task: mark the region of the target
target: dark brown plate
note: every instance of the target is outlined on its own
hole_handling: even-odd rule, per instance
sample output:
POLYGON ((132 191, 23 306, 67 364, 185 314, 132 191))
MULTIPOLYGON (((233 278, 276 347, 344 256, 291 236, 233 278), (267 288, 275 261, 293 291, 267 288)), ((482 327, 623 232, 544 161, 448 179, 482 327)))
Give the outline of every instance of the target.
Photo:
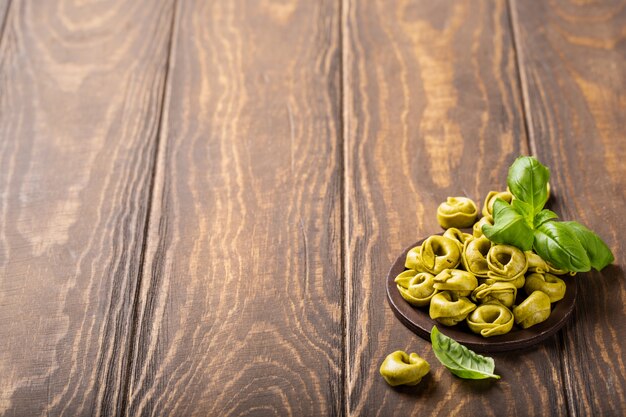
MULTIPOLYGON (((473 350, 481 352, 498 352, 526 348, 536 344, 553 335, 564 326, 574 309, 577 290, 577 277, 566 276, 561 277, 566 283, 566 292, 564 298, 552 305, 552 312, 549 318, 545 321, 527 329, 522 329, 516 326, 507 334, 485 338, 472 332, 465 323, 452 327, 445 326, 429 318, 428 307, 417 308, 412 306, 402 298, 394 281, 395 277, 405 270, 404 264, 407 252, 412 248, 421 244, 426 239, 424 238, 406 248, 393 264, 387 276, 387 294, 389 303, 395 315, 405 326, 424 339, 430 340, 430 331, 434 324, 443 333, 473 350)), ((523 289, 519 289, 519 293, 524 294, 523 289)))

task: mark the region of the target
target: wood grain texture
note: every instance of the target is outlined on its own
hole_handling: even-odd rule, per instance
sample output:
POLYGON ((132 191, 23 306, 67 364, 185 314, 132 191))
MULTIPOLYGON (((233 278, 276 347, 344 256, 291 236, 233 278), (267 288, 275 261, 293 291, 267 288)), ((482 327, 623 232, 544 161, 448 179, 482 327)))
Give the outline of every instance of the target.
POLYGON ((138 306, 137 333, 127 414, 144 416, 325 415, 339 415, 342 402, 342 370, 341 193, 339 5, 336 1, 263 1, 181 1, 176 27, 163 133, 160 144, 145 266, 138 306))
POLYGON ((622 340, 626 330, 626 286, 623 260, 626 204, 626 5, 625 1, 419 0, 156 0, 92 2, 64 0, 0 0, 0 416, 398 415, 509 416, 545 415, 604 416, 626 415, 626 358, 622 340), (499 381, 463 381, 451 375, 434 357, 429 343, 412 334, 393 316, 385 297, 385 274, 405 245, 439 230, 434 209, 449 195, 466 195, 480 201, 489 189, 503 189, 508 166, 519 153, 535 155, 552 169, 553 208, 565 219, 577 219, 598 232, 616 253, 616 265, 581 278, 575 317, 558 336, 526 351, 494 354, 499 381), (398 349, 420 353, 433 369, 418 387, 390 388, 377 373, 386 354, 398 349))
POLYGON ((8 416, 119 415, 128 361, 129 334, 134 296, 141 256, 167 59, 172 3, 168 1, 124 2, 12 1, 0 47, 0 414, 8 416))
POLYGON ((422 415, 487 416, 566 415, 560 357, 564 349, 555 338, 527 351, 494 354, 499 381, 463 381, 450 374, 435 358, 429 344, 406 329, 393 315, 385 298, 385 277, 390 266, 404 247, 420 238, 440 231, 435 214, 437 205, 449 195, 465 195, 481 201, 489 190, 505 188, 508 165, 521 153, 527 153, 522 104, 506 1, 459 2, 455 1, 367 1, 345 0, 343 13, 346 168, 346 224, 347 402, 349 415, 422 415), (416 387, 390 388, 378 374, 378 368, 386 355, 398 349, 421 354, 432 366, 431 374, 416 387))
POLYGON ((0 0, 0 42, 1 42, 5 27, 6 27, 6 18, 10 3, 10 0, 0 0))
POLYGON ((566 353, 565 382, 569 415, 617 416, 626 414, 626 349, 623 344, 626 331, 626 288, 623 255, 626 249, 623 238, 626 233, 626 225, 622 220, 626 207, 626 141, 623 136, 626 128, 626 3, 622 1, 589 2, 567 1, 536 2, 513 1, 514 24, 527 109, 531 142, 538 158, 551 168, 555 210, 565 219, 580 221, 595 231, 607 241, 616 257, 616 263, 599 273, 594 272, 579 281, 580 294, 575 317, 562 335, 566 353))

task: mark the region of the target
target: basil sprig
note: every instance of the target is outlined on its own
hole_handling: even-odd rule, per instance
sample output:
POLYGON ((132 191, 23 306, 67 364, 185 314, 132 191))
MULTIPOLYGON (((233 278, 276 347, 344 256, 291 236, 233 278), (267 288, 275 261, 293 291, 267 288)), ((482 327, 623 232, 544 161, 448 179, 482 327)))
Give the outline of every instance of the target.
POLYGON ((493 211, 494 225, 485 224, 482 228, 484 235, 495 243, 514 245, 524 251, 532 249, 540 256, 556 268, 579 272, 589 271, 592 267, 599 271, 614 261, 611 251, 598 235, 577 222, 558 222, 556 213, 544 208, 548 195, 549 170, 534 157, 523 156, 516 159, 509 170, 507 181, 509 189, 515 198, 511 204, 499 199, 494 202, 493 211))
POLYGON ((438 360, 455 375, 465 379, 480 379, 493 378, 500 379, 500 376, 494 374, 495 364, 492 358, 483 356, 475 353, 451 338, 439 332, 435 325, 431 330, 431 339, 433 351, 438 360))

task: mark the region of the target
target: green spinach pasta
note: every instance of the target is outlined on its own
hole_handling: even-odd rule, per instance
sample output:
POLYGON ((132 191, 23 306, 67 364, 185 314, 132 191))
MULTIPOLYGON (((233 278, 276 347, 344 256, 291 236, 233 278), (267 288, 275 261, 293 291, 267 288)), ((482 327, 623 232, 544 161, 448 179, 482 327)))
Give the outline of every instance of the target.
POLYGON ((388 384, 392 386, 405 385, 413 386, 418 384, 421 380, 430 370, 430 366, 428 362, 415 353, 408 354, 403 351, 395 351, 387 356, 381 365, 379 372, 388 384))
POLYGON ((446 291, 436 294, 431 300, 429 312, 430 317, 444 325, 451 326, 455 325, 461 321, 465 320, 468 314, 476 308, 476 305, 471 302, 467 297, 459 297, 446 291))
POLYGON ((448 197, 446 201, 440 204, 437 210, 437 219, 439 223, 444 229, 455 228, 463 228, 470 227, 474 224, 478 211, 475 203, 471 199, 463 197, 448 197))
POLYGON ((435 275, 446 269, 456 268, 459 264, 461 260, 461 252, 457 243, 453 240, 443 236, 433 235, 426 239, 421 246, 419 257, 419 266, 424 268, 425 271, 435 275))
POLYGON ((409 250, 407 254, 405 264, 405 268, 416 271, 424 271, 423 267, 421 264, 421 246, 417 246, 409 250))
POLYGON ((444 232, 443 236, 455 241, 459 247, 462 253, 464 243, 472 238, 472 234, 462 232, 462 231, 456 228, 449 228, 444 232))
POLYGON ((488 278, 485 282, 489 284, 495 282, 510 282, 518 288, 522 288, 524 284, 524 274, 528 268, 528 262, 525 254, 519 249, 513 246, 500 244, 491 246, 486 258, 489 270, 488 274, 488 278))
POLYGON ((514 305, 517 295, 517 288, 512 283, 506 282, 496 282, 491 284, 483 283, 474 290, 471 295, 472 299, 479 303, 484 303, 497 302, 509 308, 514 305))
POLYGON ((395 279, 395 282, 398 290, 403 298, 412 305, 417 307, 426 306, 429 304, 431 299, 437 291, 434 287, 434 277, 432 274, 425 272, 419 272, 412 270, 407 270, 398 275, 395 279))
POLYGON ((551 312, 551 308, 550 297, 541 291, 534 291, 519 305, 513 308, 515 323, 525 329, 546 320, 549 316, 551 312))
POLYGON ((403 299, 415 308, 427 308, 430 318, 446 326, 466 326, 468 330, 484 337, 492 337, 505 334, 516 328, 528 328, 546 320, 551 312, 551 305, 564 298, 566 290, 566 281, 556 275, 565 276, 569 271, 556 268, 532 250, 523 251, 512 245, 495 243, 483 233, 483 225, 493 226, 493 207, 497 198, 509 202, 515 200, 509 190, 501 192, 491 191, 485 199, 481 218, 476 221, 476 204, 466 197, 451 197, 441 204, 437 211, 437 220, 447 230, 441 235, 433 235, 424 240, 422 244, 409 250, 405 262, 405 270, 395 278, 396 287, 403 299))
POLYGON ((466 297, 470 295, 474 289, 478 286, 478 282, 475 276, 471 273, 466 271, 455 269, 446 269, 434 277, 434 288, 439 291, 446 291, 458 297, 466 297))
POLYGON ((479 334, 484 337, 489 337, 508 333, 513 328, 514 318, 513 313, 506 307, 501 304, 492 301, 478 306, 470 315, 467 319, 467 323, 472 331, 479 334))
POLYGON ((487 278, 489 271, 489 266, 487 262, 487 254, 488 254, 492 244, 488 239, 483 236, 482 237, 467 239, 464 245, 462 255, 462 263, 465 270, 472 273, 479 278, 487 278))
MULTIPOLYGON (((558 214, 544 207, 550 196, 550 170, 532 157, 520 156, 509 169, 506 191, 490 191, 484 200, 480 219, 476 203, 467 197, 448 197, 437 208, 436 219, 445 232, 427 237, 406 252, 405 269, 394 278, 395 288, 387 278, 389 302, 400 320, 421 336, 430 327, 430 339, 435 357, 456 376, 467 379, 498 378, 493 358, 479 355, 442 332, 424 317, 416 317, 406 309, 419 309, 441 325, 459 327, 446 333, 458 335, 458 341, 472 342, 488 351, 524 347, 538 342, 558 330, 572 310, 576 288, 568 288, 568 280, 578 272, 600 271, 615 260, 610 248, 599 236, 582 224, 575 221, 560 221, 558 214), (475 343, 476 337, 493 338, 489 343, 475 343), (559 313, 548 322, 554 308, 559 313), (412 307, 398 306, 405 301, 412 307), (396 288, 402 298, 393 292, 396 288)), ((389 385, 415 385, 430 371, 430 365, 415 353, 396 351, 386 357, 379 371, 389 385)), ((395 272, 402 259, 398 259, 391 268, 395 272)))
POLYGON ((531 294, 535 291, 540 291, 546 294, 550 298, 550 302, 554 303, 560 300, 564 297, 566 290, 566 285, 563 280, 549 273, 542 274, 538 273, 532 273, 526 277, 526 281, 524 287, 524 289, 527 294, 531 294))

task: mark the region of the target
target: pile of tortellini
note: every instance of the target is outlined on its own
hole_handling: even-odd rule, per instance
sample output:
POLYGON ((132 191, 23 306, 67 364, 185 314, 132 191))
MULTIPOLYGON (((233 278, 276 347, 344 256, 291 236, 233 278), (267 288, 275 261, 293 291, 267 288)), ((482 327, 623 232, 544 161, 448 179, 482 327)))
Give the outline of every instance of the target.
POLYGON ((512 330, 514 323, 524 329, 545 321, 551 313, 551 305, 565 297, 566 283, 557 275, 565 275, 569 271, 557 270, 532 251, 524 252, 513 246, 493 243, 482 234, 482 225, 486 223, 493 224, 492 209, 496 197, 509 202, 514 198, 508 191, 500 192, 491 191, 485 200, 482 211, 483 217, 476 221, 478 213, 476 205, 471 199, 463 197, 449 197, 437 210, 438 221, 445 230, 444 234, 430 236, 420 245, 409 250, 405 263, 406 270, 394 278, 398 291, 407 302, 416 307, 428 307, 430 317, 443 325, 452 326, 465 322, 471 331, 485 337, 506 334, 512 330), (466 233, 458 229, 472 227, 472 233, 466 233))

